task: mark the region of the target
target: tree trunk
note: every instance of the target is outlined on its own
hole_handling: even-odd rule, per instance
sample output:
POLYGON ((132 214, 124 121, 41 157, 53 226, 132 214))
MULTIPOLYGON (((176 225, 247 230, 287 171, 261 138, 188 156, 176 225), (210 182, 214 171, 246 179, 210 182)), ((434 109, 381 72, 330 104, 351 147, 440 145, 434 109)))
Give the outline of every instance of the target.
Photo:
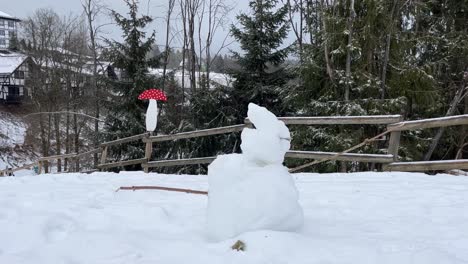
MULTIPOLYGON (((74 139, 74 149, 75 153, 79 153, 79 132, 77 116, 75 113, 73 116, 73 121, 74 139)), ((79 170, 79 162, 77 158, 75 165, 75 171, 78 172, 79 170)))
POLYGON ((356 15, 354 7, 354 0, 350 0, 349 14, 348 23, 348 42, 347 46, 346 67, 346 72, 345 70, 346 82, 344 100, 347 101, 349 100, 349 97, 351 85, 351 57, 352 49, 353 33, 354 27, 353 23, 356 15))
MULTIPOLYGON (((65 146, 65 153, 68 154, 70 153, 70 117, 68 113, 67 113, 66 118, 66 130, 65 141, 66 139, 65 146)), ((64 160, 64 171, 68 171, 69 161, 69 159, 67 158, 65 159, 64 160)), ((67 101, 67 112, 69 111, 69 104, 67 101)))
MULTIPOLYGON (((48 149, 47 138, 46 134, 45 121, 42 114, 39 117, 40 130, 41 144, 41 148, 42 156, 44 157, 49 156, 48 149)), ((45 173, 48 173, 48 167, 46 166, 44 167, 45 173)), ((44 163, 44 165, 47 165, 47 163, 44 163)))
POLYGON ((323 39, 324 51, 324 56, 326 64, 326 70, 329 77, 332 83, 334 82, 333 70, 329 57, 329 48, 327 32, 326 18, 325 16, 324 5, 323 0, 321 2, 321 17, 323 29, 324 41, 323 39))
POLYGON ((166 78, 167 68, 169 57, 169 53, 170 49, 169 45, 170 25, 170 21, 173 10, 175 4, 175 0, 169 0, 168 3, 168 7, 166 21, 166 34, 165 47, 163 65, 162 87, 163 92, 165 89, 165 84, 166 78))
MULTIPOLYGON (((56 151, 55 155, 60 155, 61 153, 61 144, 60 125, 60 114, 55 114, 54 117, 54 125, 55 133, 56 147, 56 151)), ((61 159, 57 159, 57 172, 62 172, 61 159)))
POLYGON ((393 25, 394 16, 395 8, 396 8, 397 0, 394 0, 393 2, 389 24, 389 29, 386 36, 386 46, 382 68, 381 79, 381 89, 380 87, 381 93, 381 100, 385 99, 386 95, 386 82, 387 68, 389 59, 391 40, 391 33, 393 25))

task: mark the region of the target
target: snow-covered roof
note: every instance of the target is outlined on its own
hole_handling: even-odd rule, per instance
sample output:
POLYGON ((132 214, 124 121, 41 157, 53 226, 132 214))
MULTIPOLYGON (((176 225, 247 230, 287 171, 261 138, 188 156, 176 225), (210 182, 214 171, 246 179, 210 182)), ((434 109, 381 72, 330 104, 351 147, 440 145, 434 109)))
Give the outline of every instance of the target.
POLYGON ((11 52, 7 51, 3 51, 1 52, 0 53, 0 75, 8 75, 14 72, 27 58, 27 56, 23 54, 19 53, 11 52))
POLYGON ((0 12, 0 18, 6 19, 15 20, 19 21, 19 19, 14 17, 13 16, 1 11, 0 12))

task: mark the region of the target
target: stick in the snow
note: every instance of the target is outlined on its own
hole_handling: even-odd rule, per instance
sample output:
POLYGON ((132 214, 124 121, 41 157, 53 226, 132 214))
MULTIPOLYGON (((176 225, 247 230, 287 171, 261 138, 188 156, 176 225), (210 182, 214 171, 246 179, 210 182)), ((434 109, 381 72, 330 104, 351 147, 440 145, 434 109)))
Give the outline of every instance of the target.
POLYGON ((128 187, 121 187, 115 191, 124 190, 133 190, 131 191, 140 190, 150 189, 153 190, 162 190, 167 191, 182 192, 186 193, 199 194, 206 195, 209 193, 205 191, 194 190, 190 189, 176 188, 165 187, 155 186, 132 186, 128 187))

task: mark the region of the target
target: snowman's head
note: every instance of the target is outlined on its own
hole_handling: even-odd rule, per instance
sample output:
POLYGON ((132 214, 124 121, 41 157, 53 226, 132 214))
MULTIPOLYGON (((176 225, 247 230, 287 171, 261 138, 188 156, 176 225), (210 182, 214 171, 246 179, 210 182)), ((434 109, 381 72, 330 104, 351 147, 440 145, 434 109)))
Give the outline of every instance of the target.
POLYGON ((241 137, 242 142, 241 147, 243 154, 247 160, 261 166, 273 164, 282 164, 285 154, 290 148, 290 141, 291 139, 289 130, 283 122, 278 120, 276 116, 265 108, 252 103, 250 103, 248 107, 248 119, 254 124, 255 129, 244 128, 241 137))

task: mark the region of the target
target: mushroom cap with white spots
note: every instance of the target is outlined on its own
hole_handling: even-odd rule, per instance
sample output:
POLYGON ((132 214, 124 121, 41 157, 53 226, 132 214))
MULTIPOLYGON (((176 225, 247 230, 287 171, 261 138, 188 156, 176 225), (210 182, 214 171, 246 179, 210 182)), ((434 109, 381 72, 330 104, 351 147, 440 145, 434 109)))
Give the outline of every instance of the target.
POLYGON ((152 99, 159 101, 167 101, 167 98, 163 91, 162 91, 158 89, 149 89, 144 91, 138 96, 138 98, 139 100, 152 99))

